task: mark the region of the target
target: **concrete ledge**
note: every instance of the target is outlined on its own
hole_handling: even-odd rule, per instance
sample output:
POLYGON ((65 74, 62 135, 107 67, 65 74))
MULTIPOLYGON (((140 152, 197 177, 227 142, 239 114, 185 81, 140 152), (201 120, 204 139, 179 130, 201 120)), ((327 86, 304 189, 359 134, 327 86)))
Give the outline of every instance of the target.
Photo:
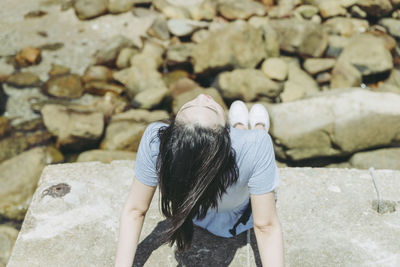
MULTIPOLYGON (((373 207, 373 201, 377 199, 369 171, 350 169, 305 168, 282 168, 280 171, 282 179, 278 197, 278 212, 284 230, 286 266, 400 266, 400 201, 400 171, 383 170, 375 171, 375 176, 383 199, 388 200, 397 207, 397 211, 380 214, 373 207)), ((119 215, 128 193, 133 177, 134 161, 114 161, 110 164, 95 162, 50 165, 44 169, 7 267, 40 266, 113 266, 119 227, 119 215)), ((260 266, 254 232, 250 234, 251 246, 246 246, 246 233, 232 239, 219 238, 200 228, 196 228, 194 241, 191 250, 184 254, 179 254, 166 245, 160 245, 160 236, 166 226, 158 210, 158 193, 156 193, 145 222, 134 266, 218 266, 260 266)))

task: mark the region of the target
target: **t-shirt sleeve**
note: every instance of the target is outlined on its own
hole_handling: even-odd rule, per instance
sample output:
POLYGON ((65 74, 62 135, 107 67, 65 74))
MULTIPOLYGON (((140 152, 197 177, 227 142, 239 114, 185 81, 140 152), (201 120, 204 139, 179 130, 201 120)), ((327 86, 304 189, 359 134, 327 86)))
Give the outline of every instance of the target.
POLYGON ((158 147, 159 143, 156 138, 154 138, 157 134, 157 129, 155 129, 155 123, 148 125, 142 136, 137 153, 135 166, 134 170, 135 176, 139 181, 146 185, 151 186, 157 186, 158 182, 157 174, 156 169, 156 162, 158 154, 158 147))
POLYGON ((276 165, 274 151, 272 141, 270 136, 267 132, 263 132, 257 139, 253 144, 252 150, 253 149, 255 150, 251 153, 254 155, 254 164, 253 171, 248 183, 249 191, 251 195, 264 194, 272 191, 276 189, 280 182, 280 178, 278 169, 276 165))

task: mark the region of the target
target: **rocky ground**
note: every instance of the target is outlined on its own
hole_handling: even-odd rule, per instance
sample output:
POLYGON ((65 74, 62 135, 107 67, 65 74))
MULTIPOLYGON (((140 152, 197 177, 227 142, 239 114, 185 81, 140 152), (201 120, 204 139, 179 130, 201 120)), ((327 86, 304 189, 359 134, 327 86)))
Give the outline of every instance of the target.
MULTIPOLYGON (((114 159, 134 159, 141 136, 148 123, 174 116, 181 105, 201 93, 209 94, 227 110, 233 100, 242 99, 250 107, 255 103, 263 103, 270 113, 271 131, 279 166, 311 166, 400 169, 400 74, 399 68, 400 0, 261 0, 59 0, 21 1, 3 0, 0 12, 0 184, 0 225, 0 247, 13 243, 14 235, 24 217, 43 166, 54 163, 97 160, 108 162, 114 159)), ((6 256, 0 254, 0 265, 6 261, 6 256)))

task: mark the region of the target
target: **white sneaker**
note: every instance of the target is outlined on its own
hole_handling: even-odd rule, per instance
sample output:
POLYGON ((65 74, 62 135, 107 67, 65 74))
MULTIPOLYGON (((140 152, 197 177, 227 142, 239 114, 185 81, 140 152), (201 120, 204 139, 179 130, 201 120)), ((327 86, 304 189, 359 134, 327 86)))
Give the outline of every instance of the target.
POLYGON ((249 112, 244 102, 240 100, 235 100, 231 105, 229 111, 229 118, 230 124, 233 128, 237 123, 242 123, 247 130, 248 128, 249 112))
POLYGON ((269 130, 270 125, 268 112, 262 104, 254 104, 250 110, 249 115, 249 121, 251 129, 254 129, 255 125, 259 123, 263 124, 266 131, 268 132, 269 130))

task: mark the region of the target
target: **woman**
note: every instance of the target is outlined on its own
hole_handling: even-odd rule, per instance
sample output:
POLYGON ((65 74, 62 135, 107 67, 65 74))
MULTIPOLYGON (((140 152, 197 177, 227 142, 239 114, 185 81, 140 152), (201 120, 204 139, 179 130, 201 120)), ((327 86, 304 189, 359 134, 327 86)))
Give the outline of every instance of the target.
POLYGON ((189 247, 193 234, 193 224, 206 229, 217 236, 231 237, 254 227, 257 242, 263 266, 283 266, 283 249, 282 232, 275 206, 275 191, 280 181, 271 139, 268 133, 269 123, 268 113, 262 105, 256 103, 249 113, 243 101, 236 101, 231 105, 229 113, 230 124, 226 123, 224 109, 208 95, 200 94, 198 97, 182 106, 175 118, 168 124, 161 122, 152 123, 146 128, 139 146, 135 169, 135 177, 127 200, 121 215, 119 238, 115 267, 132 266, 144 219, 157 185, 159 186, 161 194, 161 209, 169 224, 165 239, 171 244, 176 243, 178 250, 184 250, 189 247), (253 130, 248 130, 248 122, 253 130))

